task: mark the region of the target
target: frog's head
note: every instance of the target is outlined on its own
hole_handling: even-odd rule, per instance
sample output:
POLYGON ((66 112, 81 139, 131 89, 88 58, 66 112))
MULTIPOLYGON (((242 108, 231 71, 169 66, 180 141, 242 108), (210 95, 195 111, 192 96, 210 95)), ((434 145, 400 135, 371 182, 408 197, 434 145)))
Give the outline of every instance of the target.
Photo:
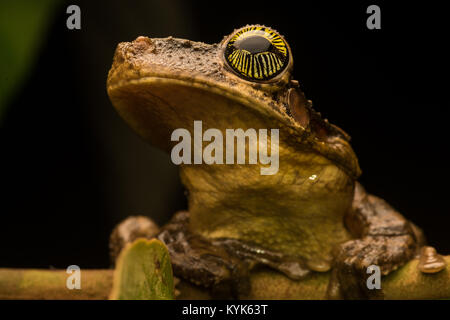
POLYGON ((202 120, 204 128, 216 128, 224 130, 228 128, 268 128, 280 128, 280 142, 296 145, 299 149, 310 148, 341 166, 354 179, 361 173, 358 164, 349 143, 349 137, 344 131, 322 119, 319 113, 313 110, 311 101, 306 100, 299 87, 298 82, 292 79, 293 63, 293 56, 286 40, 274 30, 263 26, 251 25, 236 30, 217 44, 208 44, 170 37, 166 38, 150 38, 141 36, 132 42, 120 43, 117 48, 112 67, 109 73, 107 86, 109 95, 118 112, 140 135, 153 144, 167 150, 172 146, 170 136, 174 129, 181 128, 192 130, 194 120, 202 120))

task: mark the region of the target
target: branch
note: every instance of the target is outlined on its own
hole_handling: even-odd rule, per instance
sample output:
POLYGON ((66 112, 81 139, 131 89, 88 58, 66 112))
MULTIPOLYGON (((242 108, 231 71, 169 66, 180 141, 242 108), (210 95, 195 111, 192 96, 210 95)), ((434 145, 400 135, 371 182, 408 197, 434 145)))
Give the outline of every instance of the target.
POLYGON ((66 287, 66 280, 70 275, 64 270, 49 270, 27 269, 0 269, 0 299, 25 299, 48 300, 70 299, 76 300, 107 299, 112 286, 112 280, 113 270, 81 270, 81 290, 76 289, 70 290, 66 287))
MULTIPOLYGON (((8 269, 0 269, 0 299, 107 299, 112 287, 113 270, 82 270, 82 290, 70 290, 65 287, 66 280, 69 275, 64 270, 8 269)), ((436 274, 424 274, 417 270, 418 260, 414 259, 398 270, 383 278, 381 283, 386 299, 450 299, 450 256, 446 256, 447 268, 436 274)), ((268 271, 254 272, 251 279, 252 285, 252 294, 244 298, 255 299, 324 299, 329 279, 329 273, 315 273, 306 279, 296 282, 288 279, 279 273, 268 271)), ((183 298, 190 298, 188 294, 183 294, 183 298)))
MULTIPOLYGON (((436 274, 424 274, 417 269, 418 260, 414 259, 398 270, 381 279, 381 286, 384 291, 384 295, 386 300, 405 299, 450 299, 450 256, 443 257, 447 263, 447 268, 436 274)), ((288 279, 280 274, 265 271, 254 274, 252 278, 252 292, 248 298, 251 299, 273 299, 274 296, 278 299, 325 299, 330 273, 314 273, 306 279, 296 282, 289 281, 288 279)))

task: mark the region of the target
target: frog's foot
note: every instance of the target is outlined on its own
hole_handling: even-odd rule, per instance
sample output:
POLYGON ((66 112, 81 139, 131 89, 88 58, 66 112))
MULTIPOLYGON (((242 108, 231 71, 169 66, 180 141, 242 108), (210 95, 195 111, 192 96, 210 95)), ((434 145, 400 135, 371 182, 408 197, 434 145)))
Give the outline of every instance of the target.
POLYGON ((188 229, 189 212, 178 212, 162 230, 157 238, 165 243, 170 253, 174 274, 179 277, 198 286, 209 289, 212 297, 217 298, 236 298, 247 295, 250 290, 249 271, 258 265, 264 265, 282 272, 292 279, 299 279, 305 276, 310 272, 302 261, 246 243, 233 239, 208 239, 200 235, 191 233, 188 229))
POLYGON ((111 263, 114 265, 117 258, 120 252, 125 246, 128 243, 130 243, 139 238, 145 238, 149 239, 153 238, 157 235, 159 231, 159 227, 152 220, 147 217, 143 216, 130 216, 121 222, 115 227, 110 236, 109 246, 111 263))
POLYGON ((430 274, 431 273, 436 273, 441 271, 446 268, 446 262, 442 256, 438 254, 436 250, 432 247, 428 246, 425 246, 421 248, 419 261, 418 268, 421 272, 430 274))
POLYGON ((407 220, 398 212, 382 199, 367 193, 360 184, 356 182, 355 193, 352 206, 345 217, 345 224, 356 239, 347 242, 338 247, 335 254, 335 261, 328 292, 329 298, 344 298, 348 299, 371 298, 383 298, 382 289, 370 289, 368 285, 368 278, 372 276, 372 271, 368 270, 369 266, 379 267, 381 275, 386 275, 415 257, 418 249, 424 241, 424 237, 422 231, 412 223, 407 220))
POLYGON ((341 245, 337 254, 328 289, 328 297, 332 299, 383 299, 382 283, 380 288, 373 287, 368 284, 368 278, 370 278, 374 270, 368 267, 372 266, 378 267, 382 275, 386 275, 401 266, 409 260, 413 258, 416 245, 415 239, 409 235, 404 235, 400 236, 367 236, 362 239, 349 241, 341 245))

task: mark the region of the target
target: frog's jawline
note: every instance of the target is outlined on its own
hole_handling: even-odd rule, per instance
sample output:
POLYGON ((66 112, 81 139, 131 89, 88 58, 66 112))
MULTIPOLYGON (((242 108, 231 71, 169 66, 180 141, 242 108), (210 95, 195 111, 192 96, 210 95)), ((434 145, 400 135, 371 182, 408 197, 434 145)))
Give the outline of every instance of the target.
MULTIPOLYGON (((357 161, 352 163, 347 160, 352 159, 356 159, 352 149, 348 146, 347 142, 341 139, 331 140, 326 143, 318 143, 308 138, 304 129, 293 121, 286 115, 281 114, 266 104, 262 103, 257 99, 241 94, 240 91, 223 84, 198 76, 193 77, 180 73, 176 73, 176 78, 171 74, 165 74, 159 73, 134 79, 121 80, 115 83, 109 79, 108 91, 112 97, 113 92, 125 90, 130 87, 145 85, 152 85, 152 83, 164 83, 169 86, 175 84, 205 90, 230 99, 261 115, 261 117, 271 118, 282 127, 286 129, 291 137, 291 143, 307 145, 322 155, 340 165, 350 176, 357 177, 361 174, 357 161)), ((160 143, 155 144, 164 150, 168 151, 168 148, 160 143)), ((149 140, 152 144, 156 143, 144 135, 144 139, 149 140)), ((123 118, 128 118, 116 107, 123 118)), ((182 109, 179 105, 174 108, 182 109)), ((169 136, 166 141, 170 142, 169 136)))

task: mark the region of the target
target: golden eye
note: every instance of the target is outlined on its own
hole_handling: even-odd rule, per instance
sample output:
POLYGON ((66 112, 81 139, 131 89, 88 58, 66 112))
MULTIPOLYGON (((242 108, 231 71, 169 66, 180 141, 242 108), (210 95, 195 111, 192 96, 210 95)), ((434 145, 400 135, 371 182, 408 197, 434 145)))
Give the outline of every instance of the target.
POLYGON ((239 30, 231 36, 226 44, 224 54, 224 58, 233 71, 246 80, 257 81, 264 81, 272 79, 283 71, 287 66, 289 62, 289 54, 288 45, 280 35, 269 28, 261 26, 248 26, 239 30))

